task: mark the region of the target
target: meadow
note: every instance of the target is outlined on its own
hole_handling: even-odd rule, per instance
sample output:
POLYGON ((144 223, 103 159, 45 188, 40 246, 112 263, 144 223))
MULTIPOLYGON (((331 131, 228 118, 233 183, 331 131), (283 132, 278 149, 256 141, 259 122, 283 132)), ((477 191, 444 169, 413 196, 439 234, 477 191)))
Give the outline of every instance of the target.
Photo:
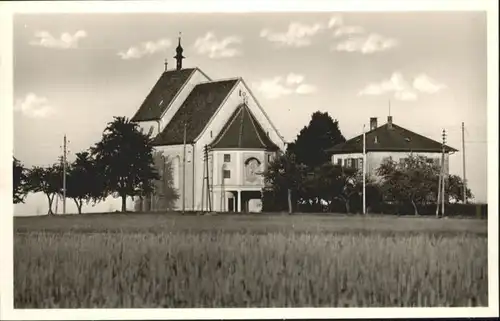
POLYGON ((242 215, 182 216, 178 214, 89 214, 51 217, 14 218, 14 308, 154 308, 237 307, 402 307, 488 306, 487 247, 487 222, 483 220, 422 218, 307 215, 242 215))

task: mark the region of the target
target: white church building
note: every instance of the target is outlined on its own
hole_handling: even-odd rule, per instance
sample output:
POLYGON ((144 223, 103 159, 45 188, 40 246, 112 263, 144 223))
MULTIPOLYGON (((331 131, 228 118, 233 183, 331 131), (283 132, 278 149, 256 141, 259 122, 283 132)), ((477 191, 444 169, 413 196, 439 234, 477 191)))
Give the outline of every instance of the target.
POLYGON ((176 68, 169 70, 166 64, 164 71, 131 120, 138 123, 142 131, 152 133, 155 150, 164 154, 172 163, 174 186, 180 196, 175 205, 175 210, 195 211, 208 210, 220 212, 261 212, 261 192, 264 186, 262 172, 277 153, 285 149, 285 141, 276 128, 243 79, 237 78, 213 80, 198 68, 182 68, 183 50, 180 40, 176 50, 176 68))

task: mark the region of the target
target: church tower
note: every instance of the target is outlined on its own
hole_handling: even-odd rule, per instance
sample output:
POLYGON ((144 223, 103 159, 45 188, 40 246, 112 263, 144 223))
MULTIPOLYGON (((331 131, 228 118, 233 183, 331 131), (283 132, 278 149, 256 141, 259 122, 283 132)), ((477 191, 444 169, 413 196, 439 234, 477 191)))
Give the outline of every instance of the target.
POLYGON ((176 49, 176 56, 174 56, 177 62, 177 70, 181 70, 182 68, 182 59, 186 58, 183 55, 183 49, 181 45, 181 36, 179 33, 178 44, 178 45, 176 49))

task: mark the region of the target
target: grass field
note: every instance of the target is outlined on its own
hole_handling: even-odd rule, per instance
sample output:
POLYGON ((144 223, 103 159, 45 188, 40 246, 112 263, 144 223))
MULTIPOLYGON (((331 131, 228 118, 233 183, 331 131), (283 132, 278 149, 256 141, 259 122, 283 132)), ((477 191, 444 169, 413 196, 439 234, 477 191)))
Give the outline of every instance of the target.
POLYGON ((103 307, 107 308, 172 307, 249 307, 440 306, 486 306, 488 297, 487 264, 487 221, 458 219, 299 215, 246 215, 190 216, 151 214, 90 214, 78 216, 16 218, 14 222, 15 233, 14 248, 14 299, 16 308, 80 308, 103 307))

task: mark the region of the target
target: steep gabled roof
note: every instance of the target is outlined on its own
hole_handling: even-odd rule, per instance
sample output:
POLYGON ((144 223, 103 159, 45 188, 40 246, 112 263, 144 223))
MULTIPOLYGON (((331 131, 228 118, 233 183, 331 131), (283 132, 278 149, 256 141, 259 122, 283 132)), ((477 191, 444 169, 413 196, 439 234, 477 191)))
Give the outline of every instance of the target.
POLYGON ((211 145, 212 149, 229 148, 227 149, 236 148, 263 149, 275 151, 279 149, 277 145, 272 142, 262 127, 251 112, 246 104, 241 104, 233 113, 219 134, 214 140, 211 145))
POLYGON ((154 145, 174 145, 183 143, 184 124, 186 124, 186 143, 193 143, 196 138, 201 133, 217 110, 234 87, 239 79, 230 79, 232 80, 214 81, 208 82, 196 85, 171 120, 160 134, 156 136, 153 142, 154 145))
POLYGON ((170 70, 163 73, 131 120, 135 122, 143 121, 156 120, 160 119, 178 93, 194 72, 195 68, 190 69, 170 70))
MULTIPOLYGON (((408 130, 392 123, 392 129, 389 128, 388 123, 366 133, 366 152, 442 152, 442 144, 438 142, 408 130)), ((362 153, 363 149, 363 135, 359 135, 327 150, 333 154, 358 153, 362 153)), ((451 147, 445 145, 445 152, 456 152, 457 150, 451 147)))

